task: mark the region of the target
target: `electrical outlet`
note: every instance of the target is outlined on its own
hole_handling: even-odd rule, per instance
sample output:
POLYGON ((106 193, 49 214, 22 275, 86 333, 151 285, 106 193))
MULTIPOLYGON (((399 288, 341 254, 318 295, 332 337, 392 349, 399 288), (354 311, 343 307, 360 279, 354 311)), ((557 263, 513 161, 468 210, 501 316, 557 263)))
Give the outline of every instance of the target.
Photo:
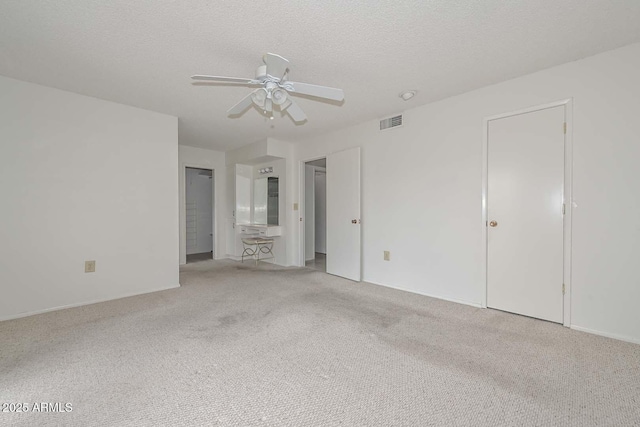
POLYGON ((384 251, 384 260, 386 261, 390 261, 390 251, 384 251))
POLYGON ((92 261, 85 261, 85 273, 90 273, 95 272, 96 265, 96 261, 94 260, 90 260, 92 261))

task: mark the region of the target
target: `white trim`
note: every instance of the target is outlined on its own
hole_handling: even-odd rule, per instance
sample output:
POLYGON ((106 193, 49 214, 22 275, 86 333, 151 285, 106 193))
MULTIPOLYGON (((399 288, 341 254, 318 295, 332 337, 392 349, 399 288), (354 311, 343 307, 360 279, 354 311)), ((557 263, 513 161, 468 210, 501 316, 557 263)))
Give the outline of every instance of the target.
POLYGON ((178 285, 145 291, 126 294, 110 298, 106 298, 71 304, 29 312, 21 313, 1 318, 0 321, 11 320, 46 313, 61 310, 89 305, 111 301, 146 294, 182 287, 179 283, 178 285))
POLYGON ((298 263, 297 267, 305 267, 306 263, 306 253, 305 229, 306 219, 305 215, 306 195, 305 187, 306 183, 306 170, 304 161, 299 161, 299 187, 298 224, 299 244, 298 263))
POLYGON ((498 119, 505 118, 528 113, 556 107, 566 105, 572 102, 572 98, 568 98, 563 100, 532 106, 509 112, 503 113, 483 118, 486 125, 486 122, 498 119))
POLYGON ((482 229, 481 238, 481 244, 483 257, 483 261, 481 264, 481 274, 483 287, 481 295, 481 308, 487 308, 487 288, 488 284, 487 271, 487 251, 488 239, 487 232, 488 214, 487 210, 488 188, 488 124, 489 120, 485 118, 483 122, 482 160, 482 180, 481 207, 482 211, 481 216, 481 225, 482 229))
POLYGON ((573 198, 572 194, 573 172, 573 104, 572 99, 567 99, 565 105, 565 121, 566 125, 565 142, 565 175, 563 199, 563 203, 565 203, 564 230, 564 280, 565 288, 563 318, 563 325, 567 327, 571 327, 571 295, 572 261, 572 218, 573 198))
POLYGON ((609 338, 627 342, 636 344, 640 344, 640 339, 630 337, 622 335, 605 332, 600 331, 582 327, 574 325, 570 325, 570 328, 576 331, 578 331, 592 334, 609 338))
POLYGON ((481 307, 487 308, 487 289, 488 285, 487 268, 488 249, 487 244, 487 229, 488 165, 488 125, 490 121, 560 106, 565 106, 565 122, 567 126, 565 137, 565 158, 564 195, 565 211, 563 232, 564 236, 564 269, 563 278, 565 286, 565 293, 563 301, 563 326, 570 327, 571 321, 571 254, 572 186, 573 142, 573 102, 572 98, 562 100, 487 117, 483 119, 482 166, 482 213, 481 218, 482 236, 481 241, 484 261, 481 267, 482 283, 483 283, 481 307))
POLYGON ((483 308, 481 304, 457 299, 453 298, 438 296, 434 295, 407 289, 393 285, 390 285, 371 281, 364 279, 362 283, 375 285, 402 291, 410 293, 428 297, 436 299, 465 305, 477 308, 483 308))
MULTIPOLYGON (((216 213, 216 206, 218 206, 218 193, 215 188, 216 180, 216 170, 209 164, 185 161, 180 163, 180 172, 182 179, 182 188, 179 194, 181 194, 179 202, 179 234, 186 237, 186 168, 194 168, 208 170, 212 170, 212 190, 213 194, 212 203, 213 229, 213 258, 217 260, 224 258, 219 258, 218 237, 218 216, 216 213)), ((183 254, 179 261, 179 265, 186 265, 186 239, 183 244, 183 238, 180 238, 180 250, 183 254)))

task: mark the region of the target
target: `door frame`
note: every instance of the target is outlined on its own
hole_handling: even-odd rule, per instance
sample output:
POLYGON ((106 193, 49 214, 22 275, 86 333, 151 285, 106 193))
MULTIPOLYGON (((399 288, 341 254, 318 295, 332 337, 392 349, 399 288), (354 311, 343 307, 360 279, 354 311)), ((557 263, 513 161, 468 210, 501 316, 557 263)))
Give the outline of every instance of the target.
POLYGON ((179 265, 186 265, 186 168, 192 168, 210 170, 212 171, 212 211, 213 225, 212 223, 213 231, 212 241, 213 247, 213 258, 218 259, 219 250, 217 243, 218 237, 216 207, 218 195, 215 188, 216 177, 215 170, 210 164, 191 162, 181 162, 179 171, 181 184, 179 207, 179 234, 180 256, 179 265))
POLYGON ((298 267, 305 267, 306 263, 306 257, 305 250, 306 252, 305 231, 306 218, 305 205, 305 180, 306 182, 305 165, 308 162, 318 160, 325 158, 326 159, 329 154, 328 152, 327 154, 315 156, 307 159, 299 160, 299 194, 298 198, 299 202, 298 209, 299 214, 298 219, 299 248, 298 259, 298 267))
POLYGON ((487 309, 488 278, 487 274, 488 266, 488 228, 487 224, 488 218, 488 161, 489 123, 494 120, 510 117, 556 107, 564 106, 566 127, 564 153, 564 177, 563 200, 565 207, 565 214, 563 220, 563 282, 565 286, 565 292, 563 296, 563 326, 571 327, 571 263, 572 207, 572 187, 573 131, 573 98, 563 100, 535 106, 483 118, 482 169, 482 212, 481 223, 482 231, 481 235, 483 260, 481 271, 482 294, 481 299, 481 306, 487 309))

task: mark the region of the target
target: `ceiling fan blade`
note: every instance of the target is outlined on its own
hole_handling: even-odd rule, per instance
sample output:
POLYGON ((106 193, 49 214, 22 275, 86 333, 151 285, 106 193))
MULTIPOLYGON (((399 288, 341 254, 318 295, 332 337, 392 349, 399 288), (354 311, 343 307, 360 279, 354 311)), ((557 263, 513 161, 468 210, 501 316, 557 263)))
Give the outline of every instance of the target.
POLYGON ((294 122, 302 122, 308 119, 303 110, 293 100, 289 99, 286 105, 285 110, 290 116, 294 122))
POLYGON ((344 91, 341 89, 322 86, 304 83, 294 82, 288 81, 287 83, 293 87, 293 90, 289 90, 288 92, 294 95, 299 94, 312 96, 327 99, 338 101, 344 100, 344 91))
POLYGON ((267 67, 267 74, 277 78, 282 79, 286 73, 289 64, 288 60, 277 54, 268 53, 264 55, 263 60, 267 67))
POLYGON ((258 84, 260 83, 252 79, 240 78, 219 76, 201 75, 195 75, 190 77, 194 80, 200 80, 216 82, 231 83, 254 84, 258 84))
POLYGON ((244 112, 247 108, 253 104, 252 97, 252 93, 251 93, 245 97, 235 105, 228 110, 228 115, 238 115, 244 112))

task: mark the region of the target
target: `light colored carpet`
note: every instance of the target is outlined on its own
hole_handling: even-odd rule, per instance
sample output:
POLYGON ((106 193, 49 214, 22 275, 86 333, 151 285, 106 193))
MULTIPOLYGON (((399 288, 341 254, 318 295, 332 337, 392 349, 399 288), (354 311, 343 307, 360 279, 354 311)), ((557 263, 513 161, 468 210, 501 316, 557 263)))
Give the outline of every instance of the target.
POLYGON ((186 257, 186 262, 189 263, 197 262, 207 260, 212 260, 213 258, 213 253, 211 252, 204 252, 206 253, 187 254, 186 257))
POLYGON ((0 323, 0 402, 69 402, 74 406, 71 413, 0 413, 0 425, 154 426, 173 425, 267 426, 566 426, 640 426, 640 346, 573 331, 550 323, 490 310, 483 310, 362 283, 353 283, 309 269, 283 269, 265 264, 207 261, 188 265, 181 270, 182 288, 0 323))
POLYGON ((315 255, 314 259, 305 262, 305 266, 309 268, 323 272, 326 272, 326 254, 320 253, 315 253, 315 255))

